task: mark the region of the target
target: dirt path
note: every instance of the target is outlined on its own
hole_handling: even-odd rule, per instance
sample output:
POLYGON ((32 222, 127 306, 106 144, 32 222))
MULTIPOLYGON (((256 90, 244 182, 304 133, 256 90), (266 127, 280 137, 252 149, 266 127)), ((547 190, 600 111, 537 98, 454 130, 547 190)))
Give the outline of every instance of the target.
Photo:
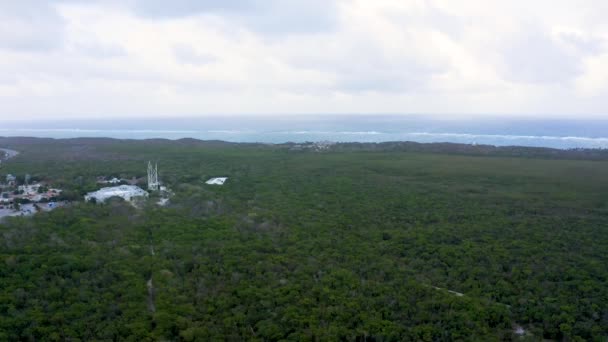
POLYGON ((430 286, 434 289, 437 290, 445 291, 449 293, 459 297, 463 297, 465 295, 462 293, 451 290, 446 289, 434 286, 430 286))
POLYGON ((147 285, 148 293, 148 298, 147 302, 148 306, 148 310, 152 313, 156 312, 155 303, 155 289, 153 283, 152 277, 151 275, 146 284, 147 285))
MULTIPOLYGON (((152 272, 150 274, 150 278, 148 279, 146 284, 148 292, 148 296, 147 301, 148 311, 152 313, 155 313, 156 309, 155 304, 155 288, 153 283, 153 279, 152 272)), ((154 247, 152 240, 152 232, 153 231, 149 230, 149 240, 150 252, 151 256, 155 256, 155 252, 154 247)))
MULTIPOLYGON (((516 323, 514 323, 513 328, 513 333, 518 336, 522 336, 527 335, 532 336, 531 334, 520 325, 516 323)), ((424 285, 439 291, 443 291, 450 294, 454 295, 458 297, 463 297, 467 296, 463 293, 462 293, 455 291, 430 285, 424 285)), ((503 306, 507 308, 511 308, 511 306, 510 305, 498 302, 494 302, 494 304, 503 306)))

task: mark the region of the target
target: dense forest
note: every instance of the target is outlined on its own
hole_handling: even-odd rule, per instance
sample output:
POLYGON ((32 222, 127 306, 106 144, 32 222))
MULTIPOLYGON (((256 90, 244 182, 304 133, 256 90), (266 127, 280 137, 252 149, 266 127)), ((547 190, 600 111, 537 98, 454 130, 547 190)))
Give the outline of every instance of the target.
POLYGON ((69 206, 26 218, 6 218, 0 225, 0 341, 78 341, 107 340, 144 341, 302 341, 496 341, 507 340, 606 341, 608 333, 608 164, 605 151, 561 151, 544 149, 468 147, 462 145, 376 144, 338 144, 321 151, 285 145, 241 144, 191 140, 149 140, 0 138, 0 146, 21 152, 1 166, 0 176, 30 174, 33 178, 65 189, 61 199, 72 201, 69 206), (144 188, 147 161, 158 162, 160 180, 175 193, 166 207, 157 206, 154 193, 139 208, 116 198, 103 204, 83 203, 83 194, 99 188, 97 176, 138 178, 144 188), (224 186, 204 184, 208 178, 229 177, 224 186))

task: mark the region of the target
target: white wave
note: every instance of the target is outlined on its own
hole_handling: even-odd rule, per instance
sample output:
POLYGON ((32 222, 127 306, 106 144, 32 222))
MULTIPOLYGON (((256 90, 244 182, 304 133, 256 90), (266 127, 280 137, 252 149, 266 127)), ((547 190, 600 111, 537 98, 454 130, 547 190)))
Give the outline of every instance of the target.
POLYGON ((593 142, 597 143, 608 144, 608 137, 591 137, 569 136, 526 135, 487 134, 452 133, 448 132, 439 133, 429 132, 390 132, 368 131, 313 131, 303 130, 301 131, 290 131, 270 132, 264 134, 273 134, 271 133, 290 135, 290 134, 299 135, 309 134, 312 135, 376 135, 399 136, 424 137, 435 138, 443 137, 448 138, 473 139, 492 139, 515 140, 546 140, 584 142, 593 142))
POLYGON ((48 128, 43 129, 31 128, 14 128, 9 129, 5 128, 0 128, 0 131, 5 132, 45 132, 68 133, 134 133, 161 133, 178 134, 182 133, 193 134, 199 133, 198 131, 192 130, 153 130, 149 129, 145 130, 131 130, 123 129, 125 130, 117 129, 91 129, 69 128, 48 128))
POLYGON ((248 133, 252 133, 250 130, 249 132, 238 130, 208 130, 207 133, 222 134, 237 134, 248 133))
POLYGON ((299 131, 287 131, 267 132, 262 134, 272 134, 291 135, 299 135, 312 134, 310 135, 319 134, 334 134, 337 132, 327 131, 314 131, 303 130, 299 131))
POLYGON ((419 132, 412 132, 408 133, 400 133, 406 135, 417 136, 440 137, 465 138, 472 139, 488 138, 491 139, 520 140, 550 140, 573 141, 589 142, 608 143, 608 137, 602 137, 594 138, 590 137, 568 136, 546 136, 524 135, 509 135, 487 134, 477 134, 455 133, 441 133, 419 132))
POLYGON ((481 134, 445 132, 434 132, 416 131, 412 132, 400 131, 386 131, 309 130, 260 131, 252 130, 220 129, 210 130, 114 129, 47 128, 0 128, 0 134, 5 133, 22 135, 67 137, 71 136, 124 137, 156 137, 163 138, 190 137, 199 139, 214 138, 241 142, 254 141, 274 143, 292 140, 328 140, 348 142, 416 141, 421 142, 445 142, 501 145, 538 146, 560 148, 608 148, 608 137, 562 136, 538 135, 481 134))
POLYGON ((388 134, 383 132, 373 131, 316 131, 303 130, 299 131, 288 131, 268 132, 273 133, 287 135, 303 135, 307 134, 314 135, 334 135, 338 134, 343 135, 373 135, 388 134))
POLYGON ((374 135, 387 134, 385 133, 384 133, 376 131, 339 131, 338 134, 351 135, 374 135))

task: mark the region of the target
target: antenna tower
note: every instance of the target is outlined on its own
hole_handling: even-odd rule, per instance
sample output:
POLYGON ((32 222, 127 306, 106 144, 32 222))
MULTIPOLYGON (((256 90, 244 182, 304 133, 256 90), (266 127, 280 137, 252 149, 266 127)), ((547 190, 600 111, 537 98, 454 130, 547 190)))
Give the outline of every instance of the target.
POLYGON ((148 190, 153 191, 157 191, 159 188, 158 176, 157 163, 153 166, 151 162, 149 160, 148 167, 148 190))

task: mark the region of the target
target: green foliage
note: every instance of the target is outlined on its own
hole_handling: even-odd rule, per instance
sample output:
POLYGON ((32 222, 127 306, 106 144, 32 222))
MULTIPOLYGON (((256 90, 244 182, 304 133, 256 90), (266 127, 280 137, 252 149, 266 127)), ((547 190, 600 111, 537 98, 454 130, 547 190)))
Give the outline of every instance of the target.
POLYGON ((153 197, 139 210, 121 201, 76 204, 30 218, 9 218, 0 227, 0 340, 181 340, 185 341, 250 340, 444 341, 461 340, 497 341, 514 339, 513 326, 523 325, 532 340, 605 340, 608 335, 608 239, 607 162, 445 155, 391 151, 291 152, 282 147, 177 141, 102 141, 9 145, 23 153, 3 166, 3 173, 30 174, 65 188, 65 196, 76 198, 96 188, 95 177, 112 174, 127 178, 145 176, 146 160, 159 160, 160 177, 176 194, 166 209, 155 206, 153 197), (212 176, 229 176, 225 186, 210 186, 203 183, 212 176))

